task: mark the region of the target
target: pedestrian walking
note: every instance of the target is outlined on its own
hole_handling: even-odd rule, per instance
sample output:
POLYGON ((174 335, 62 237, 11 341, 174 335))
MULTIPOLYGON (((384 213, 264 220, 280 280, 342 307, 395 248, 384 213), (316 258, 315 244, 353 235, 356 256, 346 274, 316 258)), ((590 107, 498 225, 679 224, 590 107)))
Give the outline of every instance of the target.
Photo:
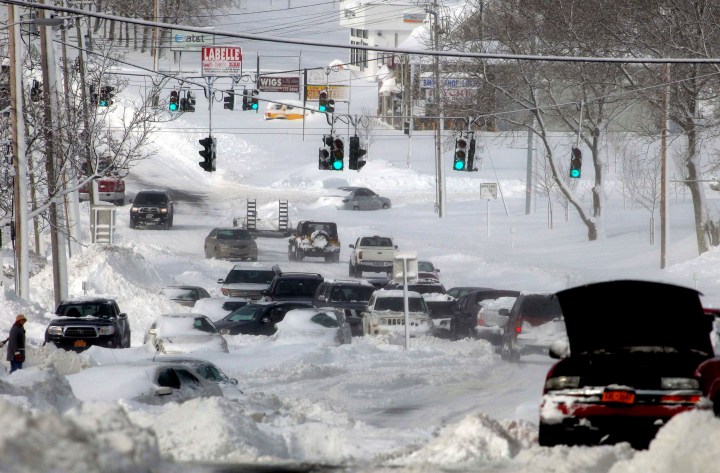
POLYGON ((24 325, 27 319, 23 313, 16 316, 16 320, 12 327, 11 327, 7 341, 7 359, 10 363, 10 373, 23 367, 23 363, 25 360, 25 332, 24 325))

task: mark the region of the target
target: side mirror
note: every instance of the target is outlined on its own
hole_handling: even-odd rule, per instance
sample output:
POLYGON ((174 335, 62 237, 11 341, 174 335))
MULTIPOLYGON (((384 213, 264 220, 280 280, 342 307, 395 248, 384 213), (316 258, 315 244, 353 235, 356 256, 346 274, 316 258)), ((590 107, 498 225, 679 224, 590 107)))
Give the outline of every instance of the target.
POLYGON ((155 395, 160 396, 162 396, 171 395, 173 391, 171 387, 165 386, 164 386, 157 388, 155 391, 155 395))
POLYGON ((271 322, 271 319, 268 317, 262 317, 260 321, 261 323, 266 324, 271 322))
POLYGON ((148 334, 152 335, 156 335, 157 333, 156 329, 154 328, 152 328, 148 330, 148 334))
POLYGON ((355 247, 355 245, 353 244, 349 244, 349 248, 350 248, 354 249, 355 247))
POLYGON ((397 249, 398 249, 398 245, 394 245, 394 248, 397 249))
POLYGON ((234 385, 238 385, 238 380, 234 378, 230 378, 229 380, 228 378, 228 383, 229 382, 234 385))
POLYGON ((222 284, 224 283, 224 279, 220 278, 222 279, 218 279, 217 282, 218 284, 222 284))
POLYGON ((122 320, 126 320, 128 318, 126 313, 121 313, 118 315, 118 319, 122 320))

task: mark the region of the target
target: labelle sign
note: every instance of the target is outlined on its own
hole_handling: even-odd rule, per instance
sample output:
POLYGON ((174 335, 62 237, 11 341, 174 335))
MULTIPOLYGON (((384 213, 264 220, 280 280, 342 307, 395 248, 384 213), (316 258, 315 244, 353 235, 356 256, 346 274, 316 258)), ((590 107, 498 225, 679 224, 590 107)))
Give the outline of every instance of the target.
POLYGON ((202 76, 233 76, 242 75, 242 51, 240 47, 232 47, 213 46, 202 48, 202 76))

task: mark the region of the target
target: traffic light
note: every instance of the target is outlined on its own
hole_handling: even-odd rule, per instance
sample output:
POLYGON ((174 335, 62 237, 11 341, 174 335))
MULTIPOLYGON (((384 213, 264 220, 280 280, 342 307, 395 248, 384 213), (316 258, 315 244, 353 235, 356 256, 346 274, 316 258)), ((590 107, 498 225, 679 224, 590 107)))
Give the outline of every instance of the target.
POLYGON ((328 107, 328 95, 327 90, 321 90, 319 94, 319 111, 322 112, 326 112, 328 107))
POLYGON ((472 138, 469 143, 468 152, 467 164, 466 171, 477 171, 474 165, 474 160, 475 154, 476 142, 474 138, 472 138))
POLYGON ((249 90, 243 90, 243 100, 242 109, 243 111, 250 110, 249 90))
POLYGON ((187 91, 186 94, 186 100, 185 111, 190 112, 195 112, 195 107, 196 101, 195 96, 191 91, 187 91))
POLYGON ((342 171, 344 166, 344 143, 340 137, 336 137, 333 141, 333 146, 331 160, 331 170, 342 171))
MULTIPOLYGON (((43 91, 42 90, 42 83, 34 79, 33 80, 33 84, 30 91, 30 100, 33 102, 37 102, 42 100, 43 91)), ((92 86, 90 86, 92 92, 92 86)))
POLYGON ((453 169, 456 171, 466 171, 466 161, 468 154, 467 150, 468 146, 468 142, 466 138, 457 138, 455 147, 453 169))
POLYGON ((174 112, 179 110, 179 101, 178 92, 174 90, 171 92, 168 107, 169 110, 174 112))
POLYGON ((358 136, 353 136, 349 138, 349 170, 359 170, 367 163, 362 157, 368 152, 365 150, 360 148, 360 141, 358 136))
POLYGON ((334 138, 330 135, 324 135, 322 139, 323 143, 323 147, 319 148, 319 161, 318 165, 320 170, 331 170, 331 163, 332 149, 334 138))
MULTIPOLYGON (((89 85, 89 92, 88 96, 90 101, 90 104, 93 105, 97 106, 99 101, 99 97, 97 91, 96 93, 95 88, 93 84, 89 85)), ((31 89, 31 101, 37 101, 32 98, 33 95, 33 90, 37 81, 34 81, 33 85, 33 89, 31 89)))
POLYGON ((570 178, 581 178, 582 157, 582 153, 580 149, 576 147, 573 147, 571 152, 570 173, 570 178))
POLYGON ((251 93, 251 98, 250 109, 253 110, 258 110, 259 106, 258 99, 259 92, 257 89, 253 89, 251 93))
POLYGON ((326 112, 330 113, 334 113, 335 107, 335 103, 334 99, 328 99, 327 101, 326 112))
POLYGON ((224 99, 223 97, 224 103, 224 109, 234 110, 234 103, 235 99, 234 90, 227 90, 224 92, 228 95, 224 95, 224 99))
POLYGON ((199 162, 200 167, 207 172, 212 172, 216 170, 215 164, 216 160, 216 138, 208 137, 200 140, 199 139, 199 143, 205 148, 201 151, 199 153, 203 159, 203 161, 199 162))

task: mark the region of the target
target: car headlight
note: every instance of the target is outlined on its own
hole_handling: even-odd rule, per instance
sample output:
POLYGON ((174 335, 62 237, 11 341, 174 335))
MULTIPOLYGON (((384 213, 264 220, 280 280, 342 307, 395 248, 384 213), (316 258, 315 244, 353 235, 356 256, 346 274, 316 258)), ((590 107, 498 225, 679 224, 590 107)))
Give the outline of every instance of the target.
POLYGON ((63 336, 63 328, 60 326, 49 326, 47 330, 49 335, 63 336))
POLYGON ((557 390, 573 388, 578 388, 580 384, 580 376, 558 376, 546 380, 545 385, 545 390, 557 390))
POLYGON ((661 389, 699 389, 699 381, 695 379, 691 378, 668 377, 666 378, 661 378, 661 389))
POLYGON ((115 327, 111 326, 104 326, 98 328, 98 335, 111 335, 115 333, 115 327))
POLYGON ((131 213, 137 213, 139 210, 140 209, 136 207, 132 207, 131 209, 131 213))
POLYGON ((167 213, 168 211, 167 209, 163 208, 164 209, 160 209, 160 213, 167 213))

